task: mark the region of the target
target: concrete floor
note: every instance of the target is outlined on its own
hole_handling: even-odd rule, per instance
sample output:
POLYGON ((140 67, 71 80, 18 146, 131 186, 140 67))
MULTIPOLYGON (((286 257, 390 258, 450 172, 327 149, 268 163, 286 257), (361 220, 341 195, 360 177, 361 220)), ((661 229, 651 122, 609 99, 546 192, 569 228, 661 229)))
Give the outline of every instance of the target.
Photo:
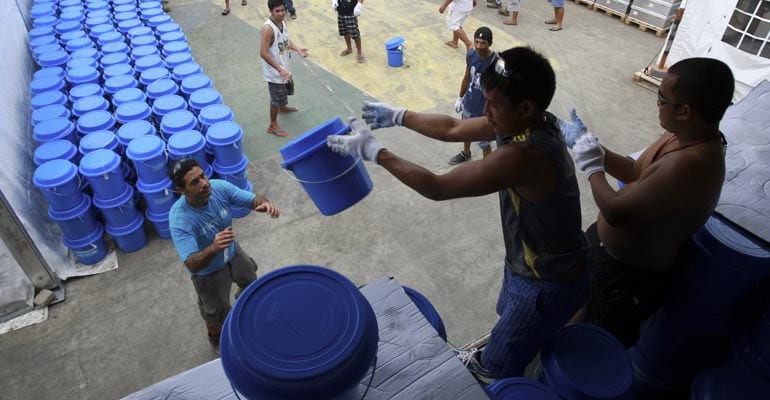
MULTIPOLYGON (((282 209, 282 218, 275 220, 253 214, 234 223, 239 242, 260 264, 260 274, 288 265, 305 263, 332 267, 360 285, 387 274, 427 295, 444 320, 451 344, 461 345, 488 332, 495 321, 494 306, 500 283, 503 252, 496 195, 442 202, 429 201, 409 190, 376 165, 367 164, 375 190, 353 208, 332 217, 322 217, 298 183, 284 173, 277 149, 288 141, 265 133, 267 122, 267 89, 260 76, 259 27, 268 14, 264 0, 242 7, 234 0, 230 16, 220 16, 222 2, 206 0, 172 0, 170 14, 188 35, 195 58, 203 66, 245 130, 245 151, 251 161, 248 172, 256 192, 265 194, 282 209)), ((118 253, 119 269, 98 275, 66 282, 66 301, 51 307, 48 321, 0 336, 0 397, 7 399, 116 399, 219 356, 207 343, 191 285, 170 241, 162 240, 152 234, 145 248, 132 254, 118 253)), ((404 105, 414 110, 450 113, 464 72, 463 53, 442 44, 448 37, 436 0, 420 2, 401 0, 367 1, 361 21, 367 64, 356 64, 354 58, 337 56, 343 47, 328 0, 295 0, 300 19, 290 22, 291 38, 311 49, 310 59, 293 58, 298 90, 292 101, 302 112, 280 118, 280 123, 295 136, 331 117, 356 114, 362 99, 372 98, 404 105), (406 37, 408 68, 388 68, 383 42, 395 35, 406 37)), ((665 40, 586 7, 567 2, 564 31, 550 33, 542 22, 553 14, 547 1, 526 2, 517 27, 503 26, 501 17, 481 0, 466 28, 471 32, 483 24, 494 28, 496 50, 527 43, 548 56, 557 69, 557 93, 550 110, 563 117, 574 103, 592 131, 609 147, 628 154, 642 148, 660 134, 654 93, 632 82, 632 74, 650 63, 665 40)), ((400 128, 377 133, 385 145, 395 152, 440 174, 451 168, 445 163, 461 146, 433 142, 400 128)), ((595 219, 596 210, 581 178, 585 227, 595 219)))

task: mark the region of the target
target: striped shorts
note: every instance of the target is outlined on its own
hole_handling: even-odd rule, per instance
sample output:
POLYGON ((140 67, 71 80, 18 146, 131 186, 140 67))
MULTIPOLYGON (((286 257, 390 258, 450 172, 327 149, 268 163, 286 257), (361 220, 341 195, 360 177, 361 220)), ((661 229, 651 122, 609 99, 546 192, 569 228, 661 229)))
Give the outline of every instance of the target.
POLYGON ((360 33, 357 18, 358 17, 354 16, 338 15, 338 31, 340 36, 344 36, 348 33, 352 39, 356 39, 360 38, 360 33))

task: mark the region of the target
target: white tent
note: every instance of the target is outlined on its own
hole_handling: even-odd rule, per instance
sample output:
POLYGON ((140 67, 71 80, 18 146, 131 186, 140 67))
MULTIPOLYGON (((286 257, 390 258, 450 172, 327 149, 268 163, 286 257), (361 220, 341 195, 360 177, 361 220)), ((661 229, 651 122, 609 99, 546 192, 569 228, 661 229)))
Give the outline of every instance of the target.
POLYGON ((753 88, 765 80, 770 80, 770 4, 769 0, 688 0, 681 3, 685 10, 678 28, 675 33, 666 63, 667 67, 680 60, 692 57, 706 57, 719 59, 731 67, 736 79, 736 88, 735 101, 740 100, 753 88))

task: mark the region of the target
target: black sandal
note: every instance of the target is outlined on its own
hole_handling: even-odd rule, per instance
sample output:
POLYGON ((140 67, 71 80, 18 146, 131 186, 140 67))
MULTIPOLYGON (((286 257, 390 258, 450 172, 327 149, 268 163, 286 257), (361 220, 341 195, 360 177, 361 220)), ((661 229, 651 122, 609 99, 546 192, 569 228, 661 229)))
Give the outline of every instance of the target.
POLYGON ((221 15, 225 16, 229 14, 230 13, 230 9, 224 9, 221 14, 221 15))

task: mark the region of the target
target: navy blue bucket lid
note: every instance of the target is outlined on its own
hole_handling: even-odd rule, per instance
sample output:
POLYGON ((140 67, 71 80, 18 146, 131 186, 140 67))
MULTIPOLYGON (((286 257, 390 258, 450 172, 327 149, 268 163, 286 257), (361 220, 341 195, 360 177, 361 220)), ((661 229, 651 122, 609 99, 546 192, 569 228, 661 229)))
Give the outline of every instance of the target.
POLYGON ((108 234, 114 237, 117 236, 125 236, 131 234, 140 229, 142 229, 144 221, 144 218, 141 213, 137 213, 137 217, 131 222, 126 225, 122 226, 114 226, 107 224, 105 228, 108 234))
POLYGON ((318 266, 298 265, 278 269, 259 278, 246 288, 227 317, 223 328, 220 348, 223 369, 235 389, 249 398, 270 399, 331 398, 358 384, 372 364, 377 352, 378 332, 376 317, 371 306, 352 282, 338 272, 318 266))
POLYGON ((67 73, 67 81, 74 85, 85 83, 92 82, 99 79, 100 75, 99 71, 95 67, 89 66, 81 66, 83 67, 70 68, 67 73))
POLYGON ((178 85, 171 79, 159 79, 152 83, 147 86, 146 90, 148 98, 154 99, 158 98, 162 96, 176 94, 179 89, 178 85))
POLYGON ((321 143, 326 143, 326 138, 331 135, 336 134, 343 130, 347 130, 347 126, 342 121, 339 117, 335 117, 307 131, 298 137, 293 139, 279 149, 282 156, 285 161, 284 163, 289 163, 305 153, 309 150, 314 149, 321 143))
POLYGON ((73 219, 78 217, 82 215, 88 211, 91 206, 91 200, 89 196, 83 195, 85 196, 81 196, 82 199, 80 203, 74 207, 70 209, 64 210, 56 210, 49 206, 48 209, 48 214, 51 219, 55 221, 65 221, 73 219))
POLYGON ((237 174, 243 172, 248 166, 248 159, 244 154, 239 162, 231 165, 224 165, 220 164, 217 160, 214 160, 213 165, 213 171, 221 177, 237 174))
POLYGON ((193 62, 189 62, 175 66, 173 70, 172 76, 174 80, 181 82, 185 78, 189 76, 202 73, 202 69, 199 64, 193 62))
POLYGON ((93 111, 105 111, 109 109, 109 103, 103 96, 99 95, 95 95, 91 96, 87 96, 75 101, 72 107, 73 112, 76 117, 82 117, 87 114, 93 111))
POLYGON ((126 123, 131 121, 147 119, 151 114, 151 110, 148 104, 144 101, 131 101, 133 102, 124 103, 117 107, 115 114, 117 120, 122 123, 126 123))
POLYGON ((190 94, 189 101, 191 108, 199 110, 207 106, 222 103, 222 97, 220 93, 215 89, 211 88, 203 88, 196 91, 190 94))
POLYGON ((102 96, 104 93, 104 91, 100 84, 94 83, 86 83, 84 84, 76 85, 69 90, 69 98, 73 103, 80 99, 90 96, 102 96))
POLYGON ((111 150, 103 149, 96 150, 84 155, 80 161, 79 170, 82 175, 86 177, 99 177, 107 172, 115 170, 119 168, 121 161, 120 156, 111 150))
POLYGON ((712 254, 724 264, 749 272, 766 274, 770 259, 770 246, 769 246, 718 214, 714 214, 706 223, 703 228, 694 235, 694 241, 712 254))
POLYGON ((30 94, 35 95, 46 91, 53 90, 62 90, 66 84, 62 80, 54 76, 49 77, 35 78, 30 83, 30 94))
POLYGON ((77 128, 79 133, 86 134, 102 130, 109 130, 113 128, 115 123, 115 120, 111 112, 105 111, 91 111, 81 116, 80 116, 77 122, 77 128))
POLYGON ((70 161, 77 155, 77 150, 74 144, 68 140, 60 139, 44 142, 34 151, 33 158, 34 163, 38 166, 52 160, 60 159, 70 161))
POLYGON ((136 161, 143 161, 150 160, 164 154, 165 150, 165 142, 160 137, 153 135, 144 135, 132 140, 127 147, 126 154, 129 159, 136 161))
POLYGON ((125 147, 135 138, 145 135, 155 135, 156 133, 155 127, 149 122, 145 120, 141 120, 137 121, 131 121, 121 126, 118 130, 117 134, 119 142, 125 147))
POLYGON ((131 62, 127 54, 122 52, 114 52, 110 53, 104 55, 101 59, 101 63, 102 69, 116 64, 126 64, 131 62))
POLYGON ((106 149, 115 151, 118 146, 118 141, 116 136, 110 131, 104 130, 102 131, 92 132, 82 138, 79 143, 79 152, 84 155, 96 150, 102 149, 106 149))
POLYGON ((172 69, 182 64, 188 63, 194 60, 190 52, 179 52, 170 54, 165 57, 166 64, 168 68, 172 69))
POLYGON ((397 48, 402 45, 405 41, 403 37, 398 36, 393 38, 392 38, 385 43, 386 50, 393 50, 397 48))
POLYGON ((541 360, 545 376, 550 386, 564 397, 571 398, 620 399, 625 398, 630 392, 634 377, 631 361, 625 349, 617 339, 605 330, 593 324, 578 323, 562 327, 550 342, 541 351, 541 360))
POLYGON ((749 372, 749 371, 742 367, 733 365, 716 368, 706 369, 699 373, 691 386, 691 400, 730 400, 734 399, 749 400, 766 400, 770 394, 770 383, 749 372))
POLYGON ((63 105, 57 104, 42 107, 34 111, 31 116, 32 125, 36 125, 41 122, 55 118, 69 118, 71 115, 69 108, 63 105))
POLYGON ((208 143, 215 146, 226 146, 235 143, 242 138, 243 132, 240 126, 235 121, 223 121, 212 124, 207 131, 206 138, 208 143))
POLYGON ((122 63, 118 64, 114 64, 103 68, 103 76, 106 80, 111 77, 123 75, 128 75, 135 76, 135 71, 133 67, 128 63, 122 63))
POLYGON ((234 115, 230 107, 226 105, 222 104, 215 104, 204 107, 200 110, 199 115, 199 119, 201 124, 209 126, 215 123, 225 121, 233 121, 234 115))
POLYGON ((33 74, 33 79, 41 78, 45 77, 54 76, 60 79, 65 79, 66 73, 64 69, 60 67, 46 67, 38 70, 33 74))
POLYGON ((162 117, 160 129, 165 134, 169 135, 186 130, 194 129, 197 124, 197 120, 192 112, 185 110, 175 110, 177 111, 172 111, 166 114, 162 117))
POLYGON ((138 87, 138 83, 135 78, 131 75, 119 75, 107 79, 104 83, 104 90, 108 93, 112 94, 116 93, 121 90, 130 88, 134 88, 138 87))
POLYGON ((185 77, 181 83, 181 90, 188 95, 199 89, 206 88, 214 86, 213 85, 209 77, 206 74, 200 73, 185 77))
POLYGON ((140 193, 145 193, 149 194, 158 193, 167 190, 174 192, 173 185, 171 181, 168 177, 164 177, 164 178, 156 182, 148 183, 141 179, 142 178, 138 179, 136 184, 137 188, 140 193))
POLYGON ((176 133, 168 139, 168 151, 173 156, 177 156, 178 158, 190 155, 204 148, 206 143, 205 139, 201 133, 195 130, 188 130, 176 133))
POLYGON ((50 91, 47 91, 36 95, 31 98, 30 103, 31 109, 35 110, 45 106, 55 104, 59 104, 63 105, 67 103, 67 96, 60 91, 54 90, 50 91))
POLYGON ((60 66, 65 65, 70 58, 69 54, 65 50, 61 49, 57 49, 57 50, 46 52, 39 55, 36 59, 38 64, 42 67, 49 67, 60 66))
POLYGON ((36 187, 43 188, 47 188, 58 187, 63 183, 77 177, 78 169, 74 164, 69 161, 61 159, 54 159, 46 162, 37 167, 33 176, 33 182, 36 187))
POLYGON ((33 127, 33 139, 41 143, 53 140, 67 138, 74 130, 74 126, 70 120, 66 118, 55 118, 41 122, 33 127))
POLYGON ((70 248, 76 249, 85 247, 91 245, 101 239, 104 233, 104 229, 101 223, 97 223, 97 228, 88 235, 84 237, 80 238, 69 238, 65 236, 61 239, 64 245, 70 248))
POLYGON ((114 197, 110 198, 103 198, 99 196, 94 196, 93 200, 93 204, 98 208, 103 210, 108 209, 115 208, 129 203, 133 199, 134 195, 134 189, 129 185, 125 185, 125 190, 120 194, 114 197))
POLYGON ((168 71, 165 67, 154 67, 145 70, 141 72, 140 77, 140 82, 145 86, 157 80, 171 77, 168 71))
POLYGON ((164 116, 174 111, 181 111, 186 110, 187 104, 184 98, 178 95, 166 95, 155 99, 153 103, 153 107, 152 110, 154 114, 160 116, 164 116))
POLYGON ((134 66, 137 72, 142 72, 149 69, 165 66, 163 60, 160 56, 156 55, 150 55, 135 59, 134 66))
POLYGON ((137 101, 142 102, 146 102, 146 95, 141 89, 137 88, 125 88, 127 89, 122 89, 114 94, 113 93, 112 100, 113 106, 118 107, 123 104, 137 101))
POLYGON ((486 391, 492 400, 560 400, 559 396, 554 393, 545 385, 532 379, 523 377, 512 377, 498 380, 486 387, 486 391))
POLYGON ((447 337, 445 327, 441 318, 436 309, 428 299, 418 291, 406 286, 401 286, 407 295, 417 307, 418 309, 434 328, 442 339, 446 341, 447 337))

